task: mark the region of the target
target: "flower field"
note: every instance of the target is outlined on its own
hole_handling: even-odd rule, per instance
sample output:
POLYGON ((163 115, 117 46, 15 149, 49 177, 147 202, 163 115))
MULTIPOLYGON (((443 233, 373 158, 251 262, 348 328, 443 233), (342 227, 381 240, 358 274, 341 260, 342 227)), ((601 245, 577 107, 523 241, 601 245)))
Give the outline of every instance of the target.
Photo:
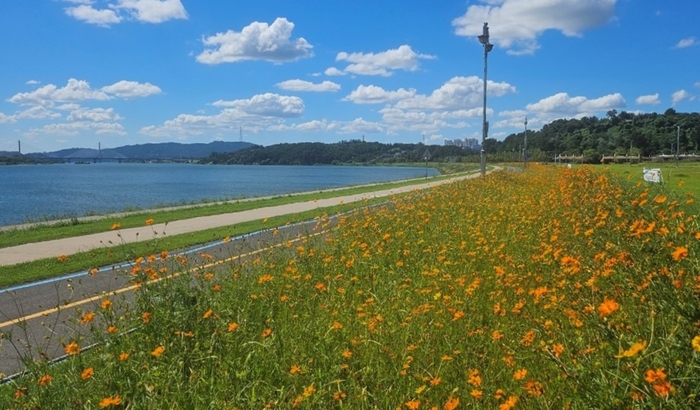
POLYGON ((447 185, 393 201, 392 205, 342 216, 334 229, 328 217, 319 218, 317 233, 250 260, 209 269, 166 281, 155 280, 187 266, 186 259, 157 254, 135 260, 131 275, 141 286, 133 305, 119 298, 104 299, 94 310, 76 311, 74 336, 64 343, 68 359, 54 366, 33 362, 31 374, 0 387, 0 407, 20 409, 92 408, 169 409, 434 409, 491 408, 495 409, 700 408, 700 224, 692 195, 680 197, 661 188, 628 182, 588 168, 558 169, 533 165, 524 173, 497 172, 484 178, 447 185), (80 352, 92 337, 101 341, 96 348, 80 352))

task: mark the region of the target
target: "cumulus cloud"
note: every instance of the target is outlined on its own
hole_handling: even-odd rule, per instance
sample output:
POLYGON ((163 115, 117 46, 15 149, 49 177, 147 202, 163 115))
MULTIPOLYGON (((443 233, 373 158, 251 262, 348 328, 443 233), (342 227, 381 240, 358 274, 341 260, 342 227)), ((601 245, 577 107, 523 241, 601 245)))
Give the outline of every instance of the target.
POLYGON ((656 105, 660 104, 659 93, 654 93, 656 94, 644 95, 640 96, 635 100, 636 104, 641 105, 656 105))
POLYGON ((16 122, 16 120, 15 116, 11 115, 7 115, 1 112, 0 113, 0 123, 12 123, 16 122))
POLYGON ((34 106, 22 111, 15 114, 15 118, 20 119, 51 119, 60 118, 61 114, 57 113, 46 108, 42 106, 34 106))
POLYGON ((65 8, 66 14, 76 19, 87 23, 105 27, 122 22, 123 20, 128 19, 149 23, 160 23, 174 19, 188 19, 187 13, 180 0, 119 0, 108 4, 107 8, 100 9, 93 7, 93 1, 85 0, 63 0, 71 3, 80 5, 72 7, 65 8))
POLYGON ((391 76, 394 70, 416 71, 419 66, 419 60, 424 59, 433 59, 436 57, 429 55, 416 53, 407 45, 402 45, 396 49, 392 49, 378 53, 353 53, 341 52, 337 54, 336 61, 345 61, 351 63, 341 71, 333 67, 326 70, 326 75, 337 75, 340 73, 348 73, 360 75, 368 75, 391 76))
POLYGON ((36 85, 40 84, 40 81, 34 80, 29 80, 25 83, 28 85, 36 85))
POLYGON ((115 113, 113 108, 103 109, 105 108, 97 108, 89 109, 78 107, 76 109, 72 110, 67 118, 68 121, 82 121, 105 122, 114 122, 119 121, 123 118, 116 113, 115 113))
POLYGON ((339 84, 329 81, 324 81, 318 84, 298 79, 294 79, 281 82, 276 84, 277 87, 285 90, 292 91, 326 92, 333 92, 337 91, 341 88, 339 84))
POLYGON ((415 96, 417 90, 413 89, 408 90, 401 88, 395 91, 387 91, 380 87, 372 85, 366 86, 361 84, 357 89, 353 90, 349 95, 343 98, 344 101, 350 101, 359 104, 376 104, 405 99, 415 96))
POLYGON ((112 85, 104 87, 100 89, 93 89, 87 81, 83 80, 79 80, 71 78, 64 87, 58 87, 53 84, 48 84, 31 92, 14 94, 8 101, 19 104, 51 106, 55 103, 66 103, 90 100, 98 100, 102 101, 111 99, 113 96, 124 98, 143 97, 161 92, 160 88, 149 83, 142 84, 137 82, 129 81, 121 81, 112 85))
POLYGON ((82 133, 91 132, 97 135, 109 134, 112 135, 127 135, 122 125, 118 123, 95 122, 87 121, 80 121, 78 122, 60 123, 44 125, 44 127, 32 129, 27 133, 30 135, 47 134, 70 135, 77 135, 82 133))
POLYGON ((481 0, 482 5, 470 5, 465 14, 453 20, 456 35, 475 38, 482 34, 483 22, 489 22, 491 42, 515 55, 533 54, 540 46, 537 40, 546 30, 558 30, 566 36, 581 36, 584 31, 606 24, 614 17, 614 11, 616 0, 481 0))
POLYGON ((18 93, 11 97, 8 101, 18 104, 45 105, 50 105, 56 102, 69 102, 89 100, 107 100, 111 98, 103 91, 92 89, 87 81, 70 78, 64 87, 59 88, 53 84, 49 84, 27 93, 18 93))
POLYGON ((684 89, 682 89, 677 91, 672 94, 672 104, 675 105, 685 100, 693 100, 694 98, 691 94, 684 89))
POLYGON ((591 99, 581 96, 572 97, 565 93, 560 93, 544 98, 536 103, 528 104, 526 107, 528 111, 546 115, 559 116, 575 116, 579 114, 594 114, 598 112, 627 107, 626 103, 621 94, 617 93, 604 96, 595 99, 591 99))
POLYGON ((696 37, 689 37, 679 41, 675 46, 675 48, 685 48, 693 46, 700 44, 697 39, 696 37))
POLYGON ((284 118, 301 116, 303 114, 305 107, 302 99, 294 96, 284 96, 272 93, 256 95, 249 99, 243 99, 228 101, 219 100, 213 103, 212 106, 223 107, 232 107, 237 109, 246 114, 284 118))
POLYGON ((345 73, 337 68, 335 67, 330 67, 324 71, 324 75, 325 74, 328 76, 340 76, 345 75, 345 73))
MULTIPOLYGON (((402 100, 397 103, 397 107, 403 109, 422 110, 420 109, 437 110, 456 110, 476 107, 481 105, 483 101, 483 80, 475 76, 468 77, 454 77, 448 81, 429 95, 416 95, 411 98, 402 100)), ((507 94, 516 92, 516 88, 505 82, 500 82, 488 81, 488 95, 499 97, 507 94)))
POLYGON ((116 24, 122 21, 122 19, 114 10, 108 9, 94 9, 91 5, 83 4, 76 7, 70 7, 65 9, 66 14, 76 19, 87 23, 105 27, 107 27, 112 24, 116 24))
POLYGON ((381 133, 384 128, 380 123, 368 121, 364 120, 361 116, 352 121, 340 123, 338 129, 339 133, 354 134, 366 134, 381 133))
POLYGON ((117 10, 123 10, 127 12, 129 16, 141 22, 154 23, 160 23, 174 19, 187 19, 188 15, 180 0, 119 0, 117 4, 109 6, 117 10))
POLYGON ((141 83, 123 80, 109 86, 102 87, 101 90, 109 94, 112 94, 118 97, 128 99, 138 97, 144 97, 156 94, 159 94, 163 91, 158 87, 149 83, 141 83))
POLYGON ((218 100, 210 105, 222 108, 221 112, 211 115, 203 115, 181 114, 171 120, 166 121, 160 126, 153 125, 144 127, 139 131, 143 134, 158 137, 170 137, 177 136, 182 138, 192 135, 200 135, 214 131, 223 132, 238 132, 239 127, 243 127, 249 132, 257 132, 264 128, 281 124, 285 119, 299 117, 303 114, 305 107, 302 99, 294 96, 283 96, 271 93, 267 93, 253 96, 249 99, 228 100, 218 100))
POLYGON ((285 18, 278 18, 270 25, 264 22, 254 22, 244 28, 239 32, 230 30, 224 33, 220 33, 203 39, 203 43, 207 48, 195 58, 199 63, 212 64, 228 63, 251 60, 260 60, 278 63, 297 60, 303 58, 312 56, 312 46, 304 38, 290 39, 294 25, 285 18))

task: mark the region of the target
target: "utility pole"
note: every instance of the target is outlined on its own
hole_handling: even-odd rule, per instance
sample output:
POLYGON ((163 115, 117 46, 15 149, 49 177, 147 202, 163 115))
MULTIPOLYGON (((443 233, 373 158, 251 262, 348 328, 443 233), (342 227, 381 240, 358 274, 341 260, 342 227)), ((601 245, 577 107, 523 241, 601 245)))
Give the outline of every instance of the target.
POLYGON ((239 127, 239 142, 242 142, 242 127, 239 127))
POLYGON ((21 142, 22 141, 18 140, 18 152, 21 157, 21 142))
POLYGON ((525 128, 524 141, 524 168, 527 168, 527 126, 528 122, 527 117, 526 115, 524 123, 525 128))
POLYGON ((486 156, 484 147, 488 132, 488 123, 486 118, 487 96, 487 71, 488 53, 493 49, 493 45, 489 41, 489 31, 488 24, 486 21, 483 26, 483 30, 482 35, 478 36, 479 42, 483 45, 484 51, 484 67, 483 90, 483 112, 482 135, 480 166, 481 175, 484 176, 486 172, 486 156))
POLYGON ((676 125, 677 131, 676 150, 676 155, 675 153, 676 161, 676 166, 678 169, 679 163, 679 145, 680 129, 680 125, 676 125))

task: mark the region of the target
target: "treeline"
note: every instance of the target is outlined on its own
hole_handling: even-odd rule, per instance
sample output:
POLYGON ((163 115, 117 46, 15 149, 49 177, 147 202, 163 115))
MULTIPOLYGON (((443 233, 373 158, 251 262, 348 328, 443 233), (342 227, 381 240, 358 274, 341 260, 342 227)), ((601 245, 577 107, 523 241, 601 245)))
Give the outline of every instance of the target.
MULTIPOLYGON (((640 156, 644 157, 675 154, 677 139, 679 140, 678 150, 680 154, 700 153, 700 113, 678 113, 673 109, 669 109, 664 113, 635 114, 626 112, 608 111, 606 118, 584 117, 579 119, 557 120, 544 126, 538 131, 528 131, 528 152, 533 160, 541 161, 552 160, 557 154, 583 156, 585 162, 598 163, 603 156, 620 155, 640 156)), ((486 151, 490 158, 494 155, 502 156, 511 153, 521 153, 524 141, 524 132, 510 135, 502 141, 487 139, 484 145, 486 151)))
POLYGON ((457 161, 463 156, 474 152, 454 146, 428 146, 421 144, 384 144, 377 142, 365 142, 358 140, 350 140, 332 144, 318 143, 284 143, 264 147, 258 145, 240 150, 232 153, 214 153, 208 158, 209 162, 216 164, 300 165, 333 164, 359 164, 417 162, 425 161, 426 150, 430 161, 446 161, 450 159, 457 161))

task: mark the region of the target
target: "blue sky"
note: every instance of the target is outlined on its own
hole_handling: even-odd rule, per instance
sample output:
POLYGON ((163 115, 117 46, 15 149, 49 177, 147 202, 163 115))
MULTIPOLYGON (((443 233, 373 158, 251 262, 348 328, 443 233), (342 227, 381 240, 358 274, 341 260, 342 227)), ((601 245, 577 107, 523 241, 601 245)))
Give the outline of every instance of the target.
POLYGON ((557 118, 604 116, 608 110, 662 113, 671 107, 682 113, 700 111, 700 3, 696 0, 474 0, 470 1, 424 0, 287 1, 177 0, 10 0, 0 3, 0 150, 17 150, 17 139, 22 141, 23 152, 41 152, 73 147, 107 147, 154 142, 183 142, 238 141, 241 127, 244 140, 262 145, 307 141, 333 142, 363 138, 383 142, 421 142, 443 144, 445 139, 481 138, 483 74, 483 48, 476 38, 488 21, 494 50, 489 54, 488 99, 489 136, 499 139, 523 130, 526 115, 529 129, 537 129, 557 118))

